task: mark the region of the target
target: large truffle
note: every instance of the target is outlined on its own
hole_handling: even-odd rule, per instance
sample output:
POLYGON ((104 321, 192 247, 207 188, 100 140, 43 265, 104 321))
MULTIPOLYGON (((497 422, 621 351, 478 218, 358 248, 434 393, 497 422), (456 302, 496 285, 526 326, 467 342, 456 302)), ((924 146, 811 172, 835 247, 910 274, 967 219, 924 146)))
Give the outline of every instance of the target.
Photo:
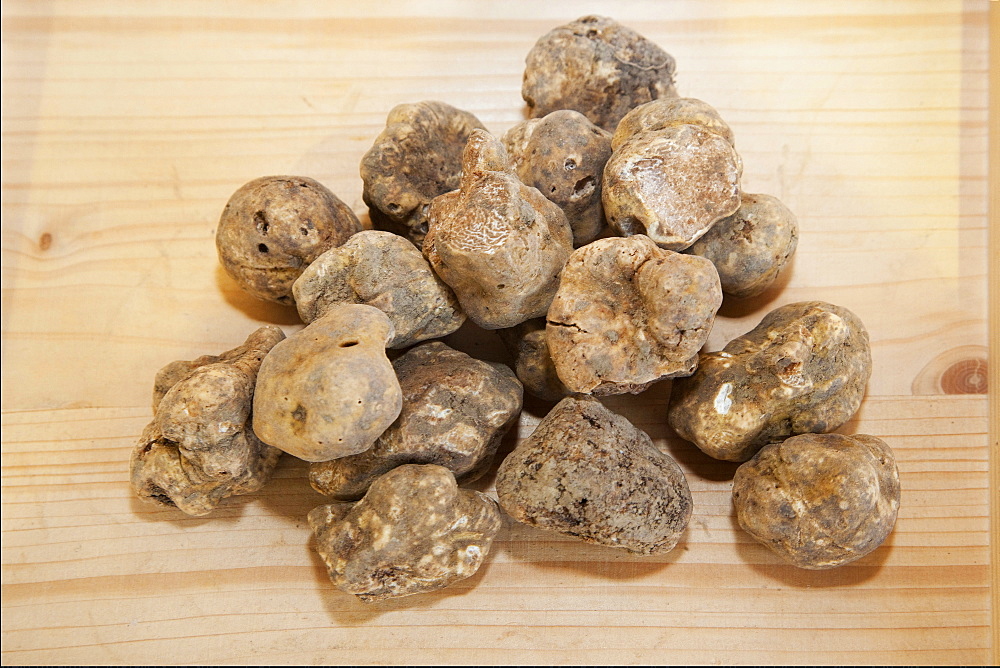
POLYGON ((257 298, 288 304, 292 304, 292 285, 306 267, 322 253, 343 243, 362 228, 353 211, 322 184, 310 178, 293 176, 270 176, 256 179, 245 184, 232 195, 223 212, 216 233, 216 244, 220 262, 227 273, 246 291, 257 298))
POLYGON ((424 243, 424 253, 439 276, 452 287, 468 317, 484 329, 506 328, 545 314, 558 286, 559 273, 572 251, 572 231, 563 211, 534 188, 522 184, 514 173, 502 144, 485 131, 474 130, 466 146, 460 190, 442 195, 433 201, 429 214, 430 228, 424 243))
POLYGON ((519 179, 525 184, 536 188, 548 199, 559 205, 566 215, 573 231, 574 246, 578 247, 589 243, 599 236, 605 226, 601 195, 604 166, 611 154, 610 134, 590 122, 584 115, 572 110, 559 110, 540 118, 526 120, 512 127, 503 137, 503 141, 519 179))
POLYGON ((599 126, 611 132, 630 109, 653 99, 676 96, 674 85, 675 62, 673 57, 647 38, 607 17, 585 16, 566 25, 556 28, 539 39, 527 55, 521 94, 528 106, 529 115, 535 119, 561 109, 571 109, 582 113, 599 126))
POLYGON ((723 296, 715 268, 705 259, 660 249, 647 237, 638 235, 627 238, 600 239, 574 252, 563 271, 560 286, 548 312, 546 334, 548 347, 560 380, 572 391, 601 395, 640 392, 659 379, 690 375, 696 367, 698 352, 707 339, 723 296))
POLYGON ((440 466, 410 464, 394 469, 374 482, 363 499, 355 503, 336 503, 318 507, 309 513, 308 519, 316 540, 316 548, 327 567, 330 578, 336 587, 367 602, 434 591, 473 575, 483 562, 502 523, 497 503, 481 492, 459 489, 451 472, 440 466))
POLYGON ((370 208, 370 217, 374 227, 408 237, 419 249, 428 230, 427 217, 430 203, 436 196, 458 189, 462 166, 462 153, 473 129, 485 127, 474 115, 437 100, 397 105, 389 113, 385 128, 376 138, 372 147, 362 158, 360 172, 363 183, 363 200, 370 208))
POLYGON ((622 548, 641 555, 661 554, 673 549, 688 524, 692 511, 692 498, 683 472, 673 459, 656 448, 647 434, 633 426, 628 420, 608 410, 597 399, 573 395, 564 399, 540 422, 531 436, 520 444, 503 462, 497 474, 496 487, 501 506, 514 518, 527 524, 579 538, 590 543, 622 548))
POLYGON ((477 360, 440 342, 431 342, 417 346, 392 362, 403 394, 402 411, 397 419, 375 442, 372 448, 359 454, 310 465, 309 480, 316 490, 340 500, 353 500, 361 497, 375 478, 402 464, 436 464, 448 468, 462 484, 476 480, 486 472, 504 435, 517 420, 522 406, 522 385, 505 365, 477 360))
POLYGON ((514 359, 514 371, 526 391, 546 401, 557 401, 571 393, 559 378, 548 347, 546 332, 546 319, 536 318, 507 329, 495 330, 509 353, 514 359))
POLYGON ((131 456, 131 485, 139 498, 166 506, 173 506, 190 515, 203 515, 213 510, 227 497, 257 491, 270 477, 282 451, 260 442, 251 426, 251 408, 256 378, 263 358, 285 336, 278 327, 265 326, 252 333, 243 345, 217 356, 207 355, 190 362, 178 361, 166 366, 157 374, 153 397, 154 419, 144 430, 131 456))
POLYGON ((254 429, 262 440, 306 461, 324 461, 366 451, 400 413, 402 401, 401 389, 385 352, 385 344, 392 336, 392 325, 383 312, 371 306, 349 304, 332 307, 322 316, 274 348, 261 367, 254 398, 254 429))
POLYGON ((457 330, 466 319, 452 290, 438 278, 418 249, 404 238, 388 232, 369 230, 354 235, 348 242, 321 255, 306 269, 292 287, 299 314, 306 323, 311 322, 335 305, 350 303, 368 304, 382 310, 393 324, 395 334, 388 343, 389 348, 403 348, 424 340, 443 337, 457 330))
POLYGON ((790 563, 804 569, 828 569, 848 563, 874 551, 892 531, 900 502, 900 488, 897 468, 892 451, 882 440, 870 435, 804 434, 762 448, 755 456, 737 469, 733 483, 733 501, 740 526, 760 542, 790 563))
POLYGON ((828 432, 838 428, 858 410, 872 369, 868 334, 859 318, 846 308, 819 301, 791 303, 769 312, 757 327, 727 344, 721 352, 702 354, 695 375, 674 382, 668 413, 669 424, 676 432, 715 459, 744 462, 766 444, 777 442, 795 434, 828 432))

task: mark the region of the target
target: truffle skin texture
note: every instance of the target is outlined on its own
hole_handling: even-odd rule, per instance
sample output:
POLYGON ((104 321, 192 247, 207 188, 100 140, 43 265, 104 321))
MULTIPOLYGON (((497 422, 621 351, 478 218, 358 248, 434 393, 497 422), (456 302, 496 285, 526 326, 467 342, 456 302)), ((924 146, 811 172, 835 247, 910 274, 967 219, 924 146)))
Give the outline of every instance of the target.
POLYGON ((526 524, 576 537, 591 543, 622 548, 640 555, 661 554, 673 549, 687 526, 692 512, 692 499, 684 473, 673 459, 656 448, 647 434, 591 397, 574 396, 563 399, 538 425, 532 435, 518 446, 502 463, 497 474, 496 487, 501 506, 515 519, 526 524))
POLYGON ((795 215, 775 197, 761 194, 743 194, 740 207, 734 214, 715 223, 712 228, 686 251, 711 260, 719 273, 723 292, 738 298, 745 298, 759 295, 769 287, 794 254, 798 239, 798 225, 795 215))
POLYGON ((580 113, 572 110, 561 110, 550 113, 543 118, 526 120, 512 127, 502 138, 519 179, 527 185, 538 189, 544 196, 558 205, 564 212, 573 230, 574 246, 579 247, 596 239, 605 227, 601 190, 604 167, 611 154, 610 134, 596 126, 580 113))
POLYGON ((262 440, 310 463, 354 454, 367 450, 400 413, 402 400, 399 384, 385 352, 385 344, 392 336, 392 325, 383 312, 371 306, 350 304, 335 307, 274 348, 260 368, 254 400, 254 429, 262 440))
POLYGON ((622 119, 615 130, 611 140, 611 147, 615 150, 631 137, 642 132, 653 131, 684 124, 698 125, 723 137, 730 145, 734 145, 734 137, 730 128, 715 109, 703 101, 693 98, 669 98, 654 100, 633 109, 622 119))
POLYGON ((423 250, 433 269, 455 292, 468 317, 483 329, 506 328, 545 314, 558 286, 560 272, 572 250, 572 231, 563 211, 534 188, 522 184, 514 173, 502 143, 484 131, 474 130, 463 156, 463 172, 460 190, 442 195, 432 202, 429 216, 430 226, 423 250))
POLYGON ((520 324, 512 328, 497 330, 498 335, 515 362, 514 369, 525 390, 536 397, 548 401, 557 401, 572 393, 560 380, 550 354, 546 336, 546 322, 544 318, 536 318, 520 324))
POLYGON ((674 382, 668 412, 669 424, 677 433, 717 460, 747 461, 765 444, 779 442, 795 434, 831 432, 848 420, 859 408, 871 370, 871 355, 867 331, 860 319, 846 308, 819 301, 791 303, 769 312, 757 327, 726 345, 722 352, 701 354, 696 374, 674 382))
POLYGON ((354 235, 348 242, 321 255, 306 269, 293 286, 293 293, 300 317, 308 324, 335 305, 350 303, 368 304, 382 310, 393 323, 395 334, 388 344, 389 348, 404 348, 424 340, 443 337, 457 330, 466 319, 451 289, 436 276, 420 251, 404 238, 385 231, 369 230, 354 235))
POLYGON ((733 500, 740 526, 786 561, 805 569, 828 569, 851 562, 874 551, 892 531, 900 502, 900 486, 893 452, 882 440, 870 435, 804 434, 762 448, 754 457, 737 469, 733 484, 733 500))
POLYGON ((435 464, 448 468, 462 484, 474 481, 486 472, 504 435, 517 420, 521 412, 523 393, 521 384, 507 366, 477 360, 440 342, 431 342, 415 347, 392 363, 403 393, 402 411, 396 420, 376 441, 371 449, 356 455, 310 465, 309 478, 314 489, 342 501, 355 500, 362 497, 374 480, 388 471, 404 464, 435 464))
POLYGON ((293 176, 271 176, 256 179, 239 188, 229 200, 222 214, 216 235, 216 243, 219 259, 226 272, 246 291, 257 298, 287 304, 292 304, 292 285, 306 267, 322 253, 343 243, 362 228, 353 211, 323 185, 310 178, 293 176))
POLYGON ((502 524, 500 512, 495 501, 481 492, 459 489, 451 472, 441 466, 408 464, 394 469, 374 482, 363 499, 355 503, 336 503, 314 508, 308 516, 318 551, 326 565, 332 582, 338 588, 368 602, 435 591, 474 574, 488 555, 493 539, 502 524))
POLYGON ((581 112, 600 127, 611 132, 630 109, 653 99, 676 96, 674 85, 675 59, 645 37, 607 17, 587 16, 555 29, 539 39, 527 56, 521 95, 527 104, 530 117, 539 118, 559 109, 571 109, 581 112))
POLYGON ((462 153, 472 130, 485 128, 475 115, 439 101, 426 101, 398 105, 390 111, 385 128, 362 159, 360 173, 363 183, 363 200, 370 209, 370 217, 374 227, 408 237, 418 248, 422 247, 428 227, 427 218, 430 203, 436 196, 458 189, 462 168, 462 153))
POLYGON ((217 356, 207 355, 190 362, 180 361, 169 364, 157 374, 153 393, 154 419, 144 430, 131 456, 131 486, 141 499, 170 507, 175 506, 186 514, 198 516, 209 513, 227 497, 257 491, 270 477, 282 452, 258 440, 251 426, 251 408, 255 382, 262 360, 271 348, 284 338, 282 331, 275 326, 265 326, 252 333, 243 345, 217 356))
POLYGON ((691 375, 697 366, 698 352, 707 339, 722 299, 718 276, 710 262, 701 258, 659 249, 648 237, 637 235, 632 237, 602 239, 575 251, 563 271, 560 287, 547 315, 546 339, 558 376, 570 391, 600 395, 639 393, 660 379, 691 375))
POLYGON ((742 161, 729 142, 718 134, 698 125, 682 124, 634 135, 616 149, 606 165, 604 174, 603 203, 609 225, 620 235, 646 234, 661 247, 672 250, 682 250, 692 244, 719 220, 734 213, 739 208, 742 161))

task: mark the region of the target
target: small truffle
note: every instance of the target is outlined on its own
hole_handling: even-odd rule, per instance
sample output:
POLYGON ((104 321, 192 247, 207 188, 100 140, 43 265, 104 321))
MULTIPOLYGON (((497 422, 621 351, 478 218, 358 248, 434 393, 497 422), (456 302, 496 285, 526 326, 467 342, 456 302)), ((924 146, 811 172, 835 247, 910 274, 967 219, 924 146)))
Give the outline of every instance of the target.
POLYGON ((350 303, 366 304, 380 309, 388 316, 394 327, 395 334, 388 344, 389 348, 404 348, 425 340, 443 337, 457 330, 466 319, 452 290, 436 276, 420 251, 404 238, 388 232, 369 230, 354 235, 348 242, 321 255, 306 269, 292 287, 299 314, 306 323, 311 322, 335 305, 350 303))
POLYGON ((362 159, 360 173, 363 183, 363 200, 370 209, 370 217, 374 227, 407 237, 420 249, 428 229, 427 218, 430 203, 436 196, 458 189, 462 168, 462 154, 468 139, 474 129, 484 129, 482 123, 472 114, 437 100, 397 105, 389 113, 385 128, 362 159))
POLYGON ((278 327, 265 326, 252 333, 243 345, 217 356, 207 355, 190 362, 180 361, 166 366, 157 375, 154 385, 154 419, 144 430, 131 456, 131 486, 139 498, 166 506, 175 507, 188 514, 197 516, 209 513, 227 497, 257 491, 269 479, 281 454, 280 450, 260 442, 251 427, 251 408, 256 378, 263 358, 285 336, 278 327))
POLYGON ((534 188, 522 184, 514 173, 502 144, 485 131, 474 130, 464 153, 461 189, 438 197, 433 201, 429 215, 430 226, 423 249, 434 270, 455 292, 468 317, 485 330, 511 327, 528 319, 544 315, 558 286, 560 272, 572 250, 572 231, 563 211, 534 188))
POLYGON ((654 131, 685 124, 698 125, 723 137, 731 145, 735 145, 732 131, 714 108, 703 101, 693 98, 667 98, 652 101, 632 109, 621 121, 615 130, 611 140, 612 149, 616 150, 631 137, 642 132, 654 131))
POLYGON ((682 250, 692 244, 719 220, 734 213, 739 208, 742 161, 729 142, 722 136, 700 125, 681 124, 633 135, 616 149, 606 165, 604 175, 603 204, 609 225, 620 235, 645 234, 660 246, 672 250, 682 250))
POLYGON ((375 442, 372 448, 359 454, 310 465, 309 479, 314 489, 344 502, 362 497, 373 481, 388 471, 403 464, 435 464, 448 468, 462 484, 474 481, 486 472, 504 435, 519 418, 522 402, 522 385, 505 365, 477 360, 440 342, 429 342, 416 347, 392 362, 403 394, 402 411, 397 419, 375 442))
POLYGON ((607 17, 587 16, 557 28, 540 38, 527 55, 521 94, 532 118, 542 117, 556 110, 571 109, 582 113, 598 126, 611 132, 630 109, 654 99, 677 96, 674 86, 675 59, 647 38, 607 17))
POLYGON ((600 395, 640 392, 659 379, 690 375, 697 366, 698 352, 707 340, 722 298, 718 276, 712 264, 703 258, 680 254, 658 248, 648 237, 637 235, 632 237, 600 239, 574 252, 564 270, 559 288, 547 315, 546 340, 559 377, 570 391, 600 395))
POLYGON ((306 267, 322 253, 343 243, 362 228, 353 211, 323 185, 310 178, 291 176, 271 176, 256 179, 245 184, 232 195, 222 214, 216 235, 216 244, 220 262, 227 273, 248 293, 260 299, 292 304, 292 285, 306 267))
POLYGON ((308 462, 325 461, 366 451, 400 413, 402 402, 401 389, 385 352, 385 344, 392 336, 392 324, 381 310, 365 305, 348 304, 332 307, 322 316, 275 347, 265 360, 258 375, 253 407, 254 430, 263 441, 308 462))
POLYGON ((573 110, 559 110, 540 118, 523 121, 511 128, 502 138, 519 179, 527 185, 538 189, 544 196, 558 205, 564 212, 573 230, 574 246, 579 247, 591 242, 600 235, 605 226, 601 192, 604 166, 611 154, 610 134, 591 123, 585 116, 573 110))
POLYGON ((559 378, 548 347, 546 335, 546 322, 544 318, 536 318, 507 329, 496 330, 498 335, 515 362, 514 370, 526 391, 539 398, 548 401, 557 401, 572 393, 559 378))
POLYGON ((592 398, 573 395, 560 401, 538 425, 532 435, 520 444, 502 463, 497 474, 496 488, 500 503, 509 515, 523 523, 575 537, 591 543, 622 548, 640 555, 662 554, 674 548, 688 523, 692 512, 692 499, 685 476, 676 462, 655 447, 648 435, 592 398))
POLYGON ((882 440, 870 435, 804 434, 762 448, 755 456, 737 469, 733 483, 733 501, 740 526, 757 540, 795 566, 806 569, 828 569, 854 561, 874 551, 892 531, 900 502, 900 488, 897 468, 892 451, 882 440))
POLYGON ((336 587, 367 602, 434 591, 473 575, 483 562, 502 523, 500 512, 495 501, 481 492, 459 489, 451 472, 441 466, 409 464, 396 468, 374 482, 363 499, 355 503, 336 503, 318 507, 309 513, 308 520, 316 540, 316 548, 326 565, 331 580, 336 587))
POLYGON ((668 412, 669 425, 680 435, 716 459, 741 462, 751 458, 763 445, 781 441, 795 434, 831 432, 852 417, 860 405, 871 370, 871 356, 867 331, 858 317, 845 308, 818 301, 792 303, 771 311, 753 330, 727 344, 721 352, 702 354, 695 375, 674 382, 668 412))

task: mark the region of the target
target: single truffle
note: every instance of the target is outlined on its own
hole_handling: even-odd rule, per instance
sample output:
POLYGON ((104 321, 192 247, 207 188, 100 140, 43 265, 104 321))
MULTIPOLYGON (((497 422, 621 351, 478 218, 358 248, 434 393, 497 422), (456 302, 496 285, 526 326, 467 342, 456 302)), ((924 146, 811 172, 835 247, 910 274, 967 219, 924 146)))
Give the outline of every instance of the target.
POLYGON ((306 323, 311 322, 335 305, 351 303, 366 304, 378 308, 388 316, 396 333, 387 345, 391 348, 403 348, 425 340, 443 337, 457 330, 466 319, 452 290, 436 276, 419 250, 403 237, 384 231, 368 230, 354 235, 348 242, 321 255, 306 269, 292 287, 299 314, 306 323))
POLYGON ((611 154, 610 134, 596 126, 580 113, 572 110, 553 111, 543 118, 529 119, 514 126, 504 135, 503 141, 519 179, 527 185, 536 188, 548 199, 555 203, 564 211, 573 231, 574 246, 578 247, 589 243, 599 236, 605 226, 601 193, 604 166, 611 154))
POLYGON ((265 360, 259 372, 253 406, 255 431, 263 441, 306 461, 324 461, 366 451, 400 413, 402 401, 401 389, 385 352, 385 343, 392 338, 392 324, 381 310, 365 305, 347 304, 330 308, 325 314, 275 347, 265 360))
POLYGON ((362 496, 374 480, 388 471, 403 464, 435 464, 448 468, 462 484, 476 480, 486 472, 504 435, 519 418, 522 402, 522 385, 505 365, 477 360, 440 342, 431 342, 417 346, 392 362, 403 394, 402 410, 398 418, 375 442, 372 448, 359 454, 310 465, 309 476, 313 488, 338 500, 355 500, 362 496))
POLYGON ((285 336, 278 327, 265 326, 252 333, 243 345, 217 356, 207 355, 190 362, 180 361, 166 366, 157 375, 153 392, 154 419, 144 430, 131 456, 131 486, 139 498, 166 506, 173 506, 190 515, 203 515, 212 511, 227 497, 257 491, 270 477, 282 452, 259 441, 251 426, 251 408, 256 378, 263 358, 285 336))
POLYGON ((505 511, 520 522, 582 539, 587 542, 622 548, 641 555, 661 554, 674 549, 692 514, 692 500, 685 476, 676 462, 655 447, 648 435, 592 398, 574 395, 561 400, 538 425, 532 435, 520 444, 502 463, 497 474, 496 488, 500 503, 505 511))
POLYGON ((621 121, 615 130, 611 140, 611 147, 615 150, 631 137, 642 132, 654 131, 685 124, 698 125, 723 137, 730 145, 734 145, 734 137, 732 131, 719 114, 712 106, 698 99, 674 97, 654 100, 632 109, 621 121))
POLYGON ((600 239, 574 252, 563 271, 560 286, 547 315, 546 339, 558 376, 570 391, 601 395, 640 392, 660 379, 691 375, 697 364, 698 352, 707 340, 722 298, 718 276, 712 264, 703 258, 680 254, 658 248, 648 237, 637 235, 632 237, 600 239))
POLYGON ((370 208, 370 217, 374 227, 407 237, 420 249, 428 228, 427 217, 430 203, 436 196, 458 189, 462 168, 462 154, 468 139, 474 129, 485 127, 474 115, 437 100, 397 105, 389 113, 385 128, 362 159, 360 172, 363 183, 363 200, 370 208))
POLYGON ((607 17, 587 16, 557 28, 540 38, 527 55, 521 94, 528 106, 529 115, 536 119, 557 110, 569 109, 581 112, 597 125, 611 132, 630 109, 654 99, 677 96, 674 86, 675 62, 673 57, 647 38, 607 17))
POLYGON ((484 561, 502 521, 496 502, 481 492, 459 489, 451 472, 441 466, 409 464, 394 469, 374 482, 363 499, 355 503, 336 503, 316 508, 309 513, 308 520, 316 539, 316 548, 326 565, 331 580, 336 587, 367 602, 434 591, 473 575, 484 561))
POLYGON ((900 502, 900 488, 897 468, 892 451, 882 440, 870 435, 804 434, 764 447, 751 459, 737 469, 733 483, 733 501, 740 527, 785 560, 803 569, 828 569, 854 561, 874 551, 892 531, 900 502))
POLYGON ((700 125, 682 124, 633 135, 616 149, 606 165, 604 175, 603 204, 609 225, 620 235, 645 234, 664 249, 681 250, 691 245, 716 222, 734 213, 739 208, 742 161, 729 142, 722 136, 700 125))
POLYGON ((772 284, 797 249, 798 225, 795 215, 776 198, 768 195, 757 195, 743 193, 738 211, 715 223, 712 228, 689 248, 686 252, 707 258, 714 264, 719 274, 723 292, 738 298, 746 298, 761 294, 772 284))
POLYGON ((528 319, 544 315, 558 286, 560 272, 572 250, 572 232, 564 212, 536 189, 522 184, 512 170, 505 150, 500 142, 484 131, 476 129, 471 135, 463 157, 463 170, 460 190, 442 195, 433 201, 429 215, 430 227, 423 249, 435 272, 452 287, 468 317, 485 330, 511 327, 528 319))
POLYGON ((746 461, 766 444, 781 441, 794 434, 831 432, 852 417, 860 405, 871 370, 871 355, 867 331, 858 317, 846 308, 819 301, 791 303, 769 312, 757 327, 727 344, 721 352, 702 354, 695 375, 674 382, 668 412, 668 423, 677 433, 717 460, 746 461))
POLYGON ((526 391, 539 398, 548 401, 557 401, 571 393, 559 378, 548 347, 546 332, 546 319, 536 318, 507 329, 496 330, 505 347, 515 361, 514 370, 526 391))
POLYGON ((292 285, 306 267, 322 253, 343 243, 362 228, 353 211, 323 185, 311 178, 292 176, 269 176, 248 182, 233 194, 223 211, 216 234, 216 243, 219 259, 226 272, 246 291, 257 298, 288 304, 292 303, 292 285))

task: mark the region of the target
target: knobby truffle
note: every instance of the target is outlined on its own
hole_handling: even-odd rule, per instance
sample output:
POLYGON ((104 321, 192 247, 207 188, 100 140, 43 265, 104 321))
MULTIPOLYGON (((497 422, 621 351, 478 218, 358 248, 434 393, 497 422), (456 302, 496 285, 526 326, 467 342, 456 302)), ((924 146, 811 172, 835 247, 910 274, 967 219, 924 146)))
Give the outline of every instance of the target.
POLYGON ((243 345, 217 356, 207 355, 190 362, 178 361, 166 366, 157 374, 153 396, 154 419, 144 430, 131 456, 131 486, 140 498, 167 506, 175 506, 189 515, 203 515, 213 510, 227 497, 257 491, 269 478, 282 452, 258 440, 251 426, 251 409, 255 383, 262 360, 285 335, 276 326, 265 326, 250 335, 243 345))
POLYGON ((611 140, 612 149, 616 150, 631 137, 642 132, 656 131, 671 127, 687 124, 700 126, 723 137, 730 145, 734 145, 733 132, 714 108, 703 101, 693 98, 675 98, 655 100, 639 106, 630 111, 621 121, 615 130, 611 140))
POLYGON ((336 503, 318 507, 309 513, 308 519, 316 540, 316 548, 326 565, 331 580, 336 587, 367 602, 434 591, 473 575, 484 561, 502 521, 496 502, 481 492, 459 489, 451 472, 441 466, 408 464, 394 469, 374 482, 363 499, 355 503, 336 503))
POLYGON ((543 317, 526 321, 512 328, 497 330, 498 335, 509 353, 515 360, 514 370, 526 391, 541 399, 549 401, 557 401, 571 393, 559 378, 549 350, 546 334, 546 321, 543 317))

